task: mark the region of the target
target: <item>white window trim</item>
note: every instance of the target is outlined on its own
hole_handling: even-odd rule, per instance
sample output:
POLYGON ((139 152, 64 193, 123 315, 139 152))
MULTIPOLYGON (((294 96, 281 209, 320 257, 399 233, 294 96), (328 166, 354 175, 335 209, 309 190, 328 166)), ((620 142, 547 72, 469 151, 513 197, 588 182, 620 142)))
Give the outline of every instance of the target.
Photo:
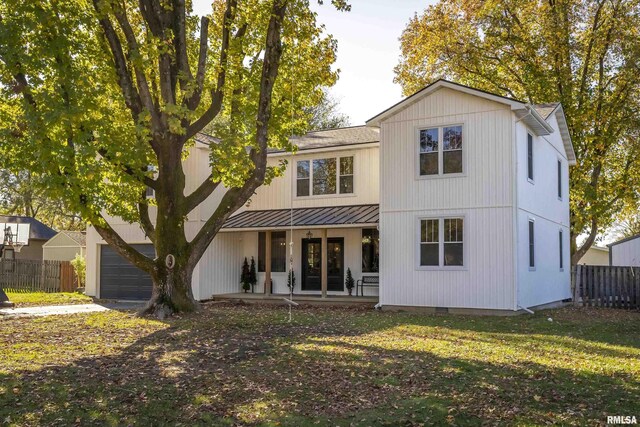
POLYGON ((427 216, 417 216, 415 222, 415 230, 414 234, 416 237, 414 246, 415 250, 414 259, 415 265, 415 269, 419 271, 468 271, 468 253, 469 239, 467 218, 465 214, 447 214, 449 215, 427 216), (444 266, 444 220, 446 219, 463 219, 463 266, 444 266), (421 220, 438 220, 438 242, 439 266, 424 266, 420 264, 421 244, 421 220))
POLYGON ((345 154, 339 154, 315 157, 296 159, 294 167, 292 167, 292 174, 294 174, 294 184, 292 190, 292 195, 294 200, 322 199, 326 198, 347 197, 357 197, 357 181, 355 177, 357 157, 354 153, 347 153, 345 154), (313 195, 313 160, 333 159, 332 158, 336 160, 336 193, 328 194, 323 194, 313 195), (345 157, 353 157, 353 174, 344 176, 353 176, 353 193, 340 193, 340 159, 345 157), (297 163, 306 161, 309 162, 309 196, 297 196, 298 181, 297 172, 297 163))
POLYGON ((559 236, 560 240, 559 250, 562 251, 558 254, 559 256, 558 260, 560 261, 561 259, 561 263, 562 267, 559 266, 559 271, 562 272, 566 269, 564 267, 566 262, 565 257, 564 242, 564 232, 563 228, 559 228, 558 238, 559 236))
POLYGON ((556 183, 556 192, 557 194, 558 186, 558 178, 560 181, 560 195, 556 195, 559 201, 563 201, 565 190, 564 179, 563 181, 564 173, 564 163, 561 157, 559 155, 557 158, 556 169, 558 165, 559 162, 560 166, 560 171, 556 172, 560 174, 555 178, 557 178, 556 183))
POLYGON ((530 184, 535 185, 535 175, 536 177, 535 168, 535 148, 534 150, 535 144, 535 137, 532 133, 527 130, 526 135, 527 135, 526 140, 526 174, 527 180, 530 184), (532 140, 531 149, 532 154, 531 159, 532 164, 531 171, 532 177, 529 177, 529 158, 528 154, 529 150, 529 146, 528 142, 529 140, 529 136, 531 136, 531 142, 532 140))
POLYGON ((528 269, 530 271, 536 271, 537 260, 536 239, 536 233, 535 218, 531 217, 528 217, 526 233, 527 235, 527 249, 526 254, 528 269), (533 268, 530 263, 530 249, 531 243, 529 233, 529 227, 532 222, 533 224, 533 247, 534 263, 533 268))
POLYGON ((414 129, 414 151, 416 159, 415 164, 415 180, 421 180, 455 178, 467 176, 467 145, 468 141, 467 136, 467 127, 465 122, 458 122, 456 123, 434 124, 433 125, 417 126, 414 129), (458 173, 453 173, 443 174, 443 160, 444 154, 443 145, 443 127, 453 127, 461 125, 463 137, 462 160, 462 172, 458 173), (420 175, 420 131, 434 128, 438 128, 438 136, 439 140, 438 149, 438 174, 430 175, 420 175))

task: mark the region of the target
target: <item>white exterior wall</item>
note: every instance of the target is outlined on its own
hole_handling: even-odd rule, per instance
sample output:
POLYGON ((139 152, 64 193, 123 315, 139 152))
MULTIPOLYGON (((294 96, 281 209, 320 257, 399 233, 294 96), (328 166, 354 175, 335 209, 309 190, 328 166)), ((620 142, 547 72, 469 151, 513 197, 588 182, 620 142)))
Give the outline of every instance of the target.
POLYGON ((249 202, 247 209, 256 210, 334 206, 339 206, 369 204, 376 204, 379 200, 379 150, 377 142, 372 144, 366 144, 366 148, 350 146, 334 147, 330 149, 301 151, 294 156, 290 155, 269 157, 267 162, 271 166, 278 165, 281 160, 288 160, 288 165, 283 177, 275 178, 269 186, 263 186, 257 189, 256 194, 249 202), (354 193, 316 196, 297 197, 295 181, 296 165, 297 161, 354 156, 354 193))
POLYGON ((587 251, 579 261, 578 264, 608 266, 609 264, 609 250, 606 248, 602 248, 591 247, 587 251))
POLYGON ((441 89, 419 100, 381 123, 381 196, 380 200, 381 220, 381 304, 386 305, 500 309, 514 309, 515 302, 514 287, 515 277, 513 247, 513 115, 508 106, 448 89, 441 89), (416 253, 419 249, 418 219, 422 217, 440 217, 445 216, 464 217, 465 267, 457 270, 422 270, 417 265, 416 253), (459 177, 422 178, 418 176, 418 128, 451 124, 463 124, 463 141, 464 175, 459 177))
MULTIPOLYGON (((531 307, 570 298, 570 260, 569 203, 568 199, 569 179, 569 167, 561 137, 558 131, 546 136, 533 136, 533 182, 529 181, 527 174, 527 127, 520 121, 516 126, 517 156, 517 235, 518 305, 522 307, 531 307), (534 245, 535 269, 529 269, 529 218, 534 220, 535 247, 534 245), (557 160, 562 160, 562 199, 558 199, 557 186, 557 160), (559 229, 563 229, 563 270, 559 266, 559 229)), ((547 120, 554 129, 559 129, 554 115, 547 120)))
POLYGON ((633 266, 640 267, 640 235, 639 237, 617 244, 610 246, 612 261, 611 266, 633 266))

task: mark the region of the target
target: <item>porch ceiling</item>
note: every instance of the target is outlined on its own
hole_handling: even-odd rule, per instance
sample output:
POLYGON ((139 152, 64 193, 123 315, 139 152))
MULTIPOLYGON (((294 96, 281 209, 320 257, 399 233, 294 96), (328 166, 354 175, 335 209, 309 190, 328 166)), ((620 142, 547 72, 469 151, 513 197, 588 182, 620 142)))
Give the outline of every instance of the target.
POLYGON ((222 230, 261 228, 281 228, 292 227, 355 225, 377 225, 379 221, 379 204, 365 205, 324 207, 304 208, 287 209, 245 211, 228 219, 223 226, 222 230))

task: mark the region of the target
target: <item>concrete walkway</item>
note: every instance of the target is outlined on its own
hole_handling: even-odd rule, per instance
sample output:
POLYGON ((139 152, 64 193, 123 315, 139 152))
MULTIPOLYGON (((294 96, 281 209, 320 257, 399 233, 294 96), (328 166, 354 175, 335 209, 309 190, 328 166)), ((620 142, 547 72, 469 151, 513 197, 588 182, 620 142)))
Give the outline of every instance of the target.
POLYGON ((17 308, 10 308, 0 309, 0 318, 4 316, 13 317, 27 317, 38 316, 61 315, 96 312, 109 311, 110 308, 97 304, 83 304, 79 305, 63 305, 41 306, 17 308))

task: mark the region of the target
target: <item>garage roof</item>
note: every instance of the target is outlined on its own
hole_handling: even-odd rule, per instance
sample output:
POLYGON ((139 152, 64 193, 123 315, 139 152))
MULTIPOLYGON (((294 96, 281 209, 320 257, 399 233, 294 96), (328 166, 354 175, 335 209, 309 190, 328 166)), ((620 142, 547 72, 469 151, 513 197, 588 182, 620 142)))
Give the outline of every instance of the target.
POLYGON ((310 226, 356 225, 378 224, 379 218, 379 204, 363 205, 328 207, 304 208, 287 209, 265 210, 253 210, 245 211, 228 219, 223 226, 223 230, 244 229, 303 227, 310 226))

